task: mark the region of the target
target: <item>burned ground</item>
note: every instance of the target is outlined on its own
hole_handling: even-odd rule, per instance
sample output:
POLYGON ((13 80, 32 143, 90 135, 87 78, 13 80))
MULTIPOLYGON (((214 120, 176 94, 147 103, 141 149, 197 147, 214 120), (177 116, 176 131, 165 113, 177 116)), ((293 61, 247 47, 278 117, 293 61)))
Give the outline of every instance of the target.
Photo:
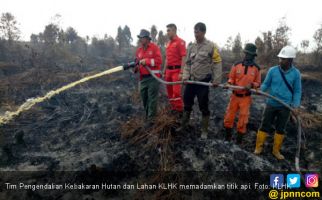
MULTIPOLYGON (((178 120, 168 112, 168 106, 163 91, 160 95, 159 114, 155 126, 147 130, 142 129, 144 112, 138 94, 137 78, 129 72, 121 72, 88 82, 62 93, 22 114, 8 124, 0 128, 4 148, 13 155, 4 162, 6 158, 2 156, 1 171, 63 171, 67 173, 66 177, 78 178, 87 173, 98 173, 123 172, 120 176, 112 180, 116 184, 141 180, 152 183, 163 182, 174 178, 178 181, 189 184, 188 180, 197 182, 204 181, 222 183, 229 181, 241 182, 252 180, 249 173, 280 171, 295 172, 294 161, 296 146, 296 128, 293 122, 289 123, 287 136, 282 151, 286 158, 285 162, 278 161, 271 155, 272 143, 272 137, 270 136, 260 157, 253 154, 256 136, 265 102, 264 97, 254 96, 254 102, 251 108, 251 114, 247 133, 244 144, 240 146, 223 140, 223 120, 225 109, 229 100, 230 91, 219 89, 211 89, 210 100, 211 119, 209 138, 205 140, 200 139, 199 123, 201 114, 195 106, 191 119, 189 132, 177 133, 173 130, 180 125, 178 120)), ((321 82, 315 79, 303 78, 304 101, 303 128, 306 138, 305 148, 302 149, 300 164, 303 171, 319 171, 321 167, 322 148, 321 144, 321 82)), ((70 199, 71 194, 76 199, 100 199, 104 197, 109 197, 122 199, 131 197, 144 198, 183 198, 206 199, 230 197, 232 199, 238 197, 239 193, 224 194, 220 193, 186 191, 174 192, 169 191, 149 192, 130 191, 121 193, 117 191, 94 191, 80 193, 68 191, 58 195, 57 192, 21 192, 27 199, 51 199, 52 194, 59 199, 70 199)), ((25 85, 9 97, 20 103, 22 99, 42 94, 37 90, 29 90, 33 86, 25 85)), ((14 199, 15 195, 9 192, 3 192, 8 197, 14 199)), ((12 175, 2 179, 1 182, 12 180, 12 175)), ((74 74, 72 80, 85 75, 79 74, 74 74)), ((50 85, 58 86, 62 83, 50 85)), ((29 175, 30 181, 34 177, 29 175)))

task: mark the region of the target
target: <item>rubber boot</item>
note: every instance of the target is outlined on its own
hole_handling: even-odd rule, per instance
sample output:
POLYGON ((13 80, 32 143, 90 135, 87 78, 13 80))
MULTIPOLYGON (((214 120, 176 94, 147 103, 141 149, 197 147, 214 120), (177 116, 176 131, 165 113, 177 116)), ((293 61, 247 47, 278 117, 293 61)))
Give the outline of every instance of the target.
POLYGON ((209 116, 202 116, 201 127, 201 138, 203 139, 207 139, 208 134, 209 120, 209 116))
POLYGON ((181 132, 186 130, 188 126, 190 118, 191 111, 184 111, 181 119, 181 126, 175 130, 177 131, 175 132, 181 132))
POLYGON ((244 133, 237 132, 236 143, 237 144, 239 145, 242 144, 243 139, 244 135, 244 133))
POLYGON ((231 141, 232 137, 232 128, 225 128, 225 141, 231 141))
POLYGON ((257 134, 256 142, 256 146, 255 149, 254 154, 258 155, 262 153, 264 143, 267 137, 267 133, 259 130, 257 134))
POLYGON ((284 139, 284 135, 282 134, 275 133, 274 137, 274 141, 272 154, 279 160, 284 160, 284 156, 280 153, 280 150, 284 139))

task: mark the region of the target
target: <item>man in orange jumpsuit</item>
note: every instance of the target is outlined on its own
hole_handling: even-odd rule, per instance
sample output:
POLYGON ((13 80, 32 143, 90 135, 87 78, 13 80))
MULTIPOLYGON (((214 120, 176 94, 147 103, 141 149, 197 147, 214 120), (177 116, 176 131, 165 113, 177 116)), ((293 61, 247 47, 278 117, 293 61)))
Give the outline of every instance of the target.
POLYGON ((243 50, 245 54, 243 61, 234 64, 230 72, 229 77, 228 84, 245 87, 245 89, 241 90, 234 90, 230 97, 230 101, 228 105, 224 119, 224 126, 226 130, 225 140, 230 141, 232 137, 232 130, 234 123, 236 113, 239 111, 239 117, 237 125, 237 134, 236 143, 241 145, 243 136, 246 132, 249 115, 249 109, 252 101, 251 97, 251 93, 248 89, 255 88, 259 88, 261 83, 261 78, 260 69, 258 65, 254 61, 256 55, 256 47, 253 43, 248 43, 243 50))
MULTIPOLYGON (((165 76, 165 80, 169 82, 176 82, 181 80, 183 65, 184 67, 186 52, 186 48, 185 41, 178 37, 176 33, 177 29, 176 24, 167 24, 167 35, 170 40, 166 47, 166 55, 165 76)), ((166 85, 168 95, 169 103, 170 101, 172 111, 181 115, 183 111, 183 102, 181 92, 181 85, 180 84, 176 85, 166 85)))

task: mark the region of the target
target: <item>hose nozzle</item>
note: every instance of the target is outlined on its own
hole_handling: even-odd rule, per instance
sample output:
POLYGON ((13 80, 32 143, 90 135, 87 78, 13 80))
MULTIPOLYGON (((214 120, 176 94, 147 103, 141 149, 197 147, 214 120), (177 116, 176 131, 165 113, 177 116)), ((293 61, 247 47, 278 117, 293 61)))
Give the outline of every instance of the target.
POLYGON ((131 69, 129 68, 133 68, 139 63, 135 62, 130 62, 128 63, 123 65, 123 69, 126 70, 131 69))

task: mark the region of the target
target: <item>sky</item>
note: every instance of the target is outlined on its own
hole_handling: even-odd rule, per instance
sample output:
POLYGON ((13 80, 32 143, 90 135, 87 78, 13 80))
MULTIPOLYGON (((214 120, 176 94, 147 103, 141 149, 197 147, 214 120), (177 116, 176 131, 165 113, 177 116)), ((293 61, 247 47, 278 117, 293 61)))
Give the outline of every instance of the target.
POLYGON ((118 26, 123 26, 128 25, 132 31, 132 36, 136 41, 136 36, 142 28, 149 29, 153 24, 157 26, 158 31, 162 29, 165 33, 167 23, 175 23, 178 28, 178 35, 187 42, 194 41, 193 28, 197 22, 204 22, 207 27, 206 37, 216 43, 221 47, 224 46, 229 36, 235 37, 239 32, 243 42, 253 42, 262 32, 276 29, 281 18, 285 17, 287 25, 291 28, 291 33, 290 38, 293 46, 300 46, 301 40, 310 40, 311 49, 313 45, 313 34, 319 28, 322 23, 322 0, 316 0, 211 0, 163 0, 159 1, 147 0, 27 0, 0 0, 0 13, 9 12, 15 16, 22 34, 20 40, 29 40, 32 33, 36 33, 43 32, 45 26, 52 22, 56 22, 64 29, 70 26, 74 28, 80 36, 97 36, 102 38, 106 34, 115 38, 118 26), (61 17, 55 17, 58 13, 61 17))

